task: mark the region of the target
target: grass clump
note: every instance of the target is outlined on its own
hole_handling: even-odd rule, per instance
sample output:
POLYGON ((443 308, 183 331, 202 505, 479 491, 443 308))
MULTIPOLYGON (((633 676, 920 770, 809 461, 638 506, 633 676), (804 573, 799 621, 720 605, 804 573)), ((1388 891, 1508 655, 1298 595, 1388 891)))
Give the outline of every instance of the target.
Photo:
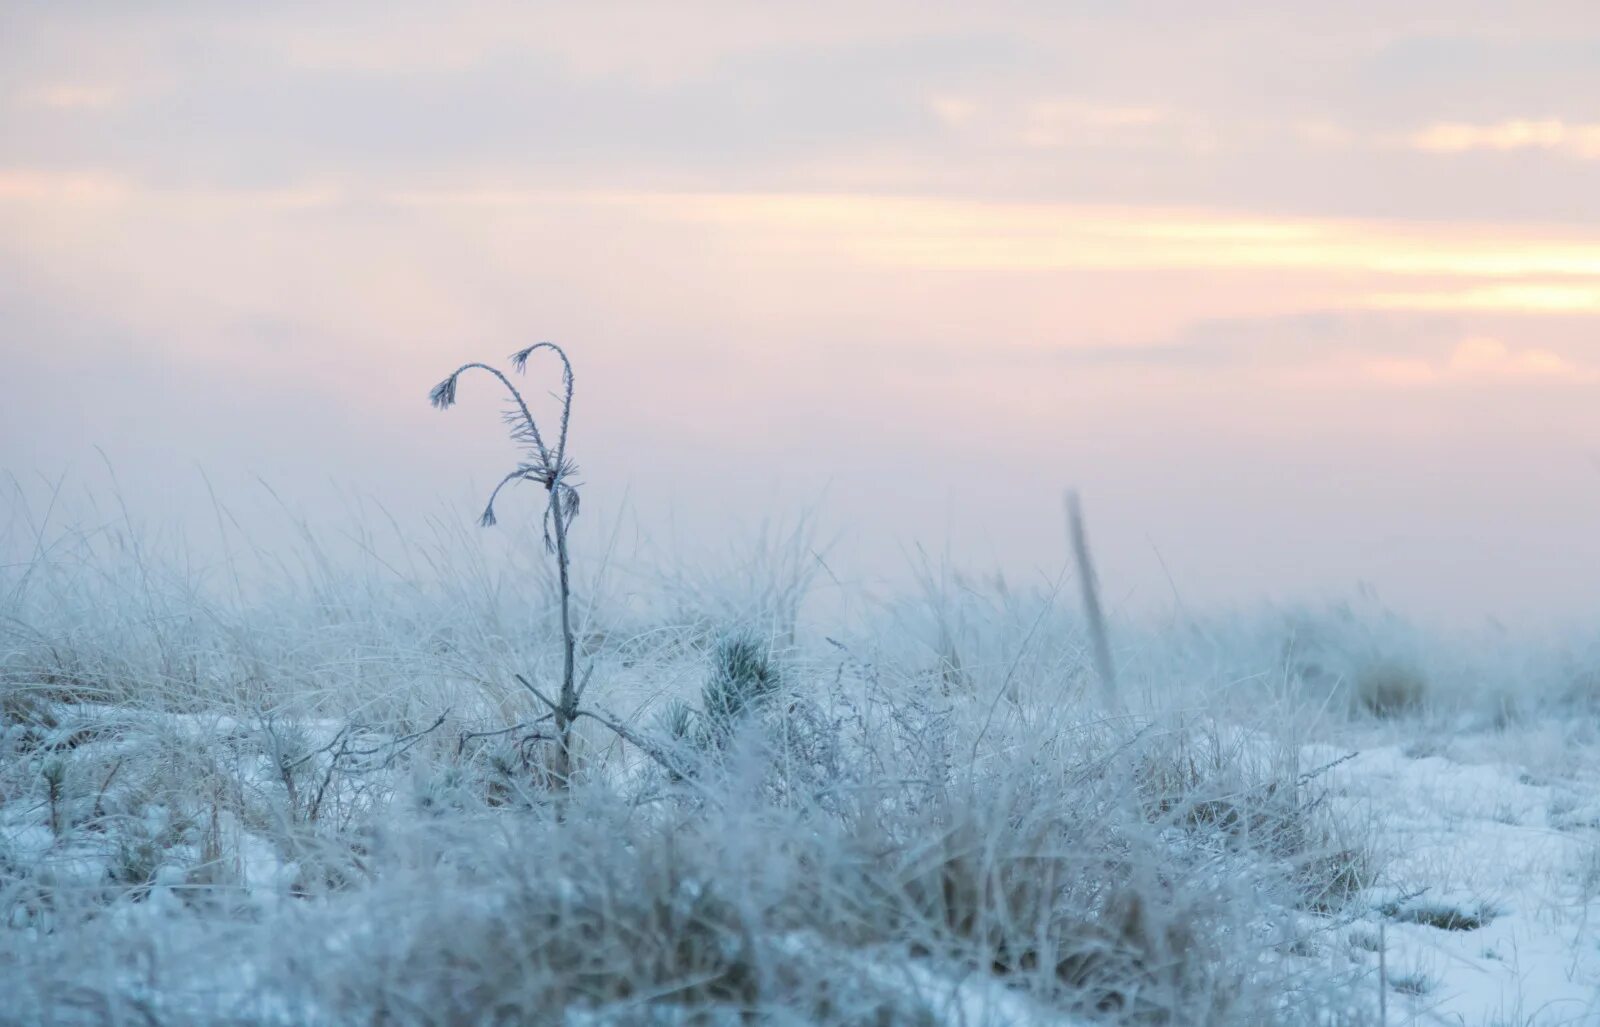
POLYGON ((1391 718, 1412 714, 1422 709, 1428 693, 1428 683, 1421 671, 1411 665, 1395 661, 1380 661, 1361 668, 1356 674, 1354 682, 1354 696, 1361 709, 1374 717, 1391 718))
MULTIPOLYGON (((736 632, 722 635, 713 645, 698 708, 678 698, 668 700, 655 714, 655 730, 665 741, 664 749, 676 753, 668 775, 674 780, 681 780, 700 761, 725 751, 744 726, 772 709, 772 702, 784 686, 769 646, 750 634, 736 632)), ((781 748, 790 731, 778 730, 776 745, 781 748)), ((769 744, 767 757, 774 755, 769 744)))
POLYGON ((719 640, 714 650, 711 674, 702 691, 703 713, 714 724, 732 725, 770 699, 779 690, 780 680, 767 646, 752 637, 744 635, 732 635, 719 640))
POLYGON ((1430 992, 1435 987, 1434 982, 1429 975, 1421 971, 1392 976, 1389 981, 1389 986, 1398 993, 1414 996, 1421 996, 1430 992))
POLYGON ((1463 908, 1447 904, 1427 903, 1399 904, 1387 903, 1379 908, 1383 915, 1396 922, 1414 924, 1446 931, 1474 931, 1486 926, 1496 918, 1496 911, 1485 903, 1469 908, 1463 908))

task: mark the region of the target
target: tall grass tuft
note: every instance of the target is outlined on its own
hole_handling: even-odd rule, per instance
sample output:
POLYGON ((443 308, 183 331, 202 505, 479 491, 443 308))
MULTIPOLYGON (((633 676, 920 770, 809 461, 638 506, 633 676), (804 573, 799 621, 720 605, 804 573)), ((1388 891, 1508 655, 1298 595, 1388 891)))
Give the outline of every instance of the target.
POLYGON ((779 677, 766 646, 750 636, 734 635, 719 640, 713 655, 712 671, 702 690, 702 706, 714 741, 723 741, 743 718, 775 694, 779 687, 779 677))

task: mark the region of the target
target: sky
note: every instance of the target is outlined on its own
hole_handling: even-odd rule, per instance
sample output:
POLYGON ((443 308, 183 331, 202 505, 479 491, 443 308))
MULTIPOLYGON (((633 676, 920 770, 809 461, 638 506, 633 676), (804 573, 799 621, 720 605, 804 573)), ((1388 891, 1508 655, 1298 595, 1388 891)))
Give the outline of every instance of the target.
POLYGON ((99 481, 103 451, 131 503, 154 518, 210 525, 206 482, 239 508, 267 504, 260 482, 315 520, 367 496, 406 516, 474 506, 514 455, 495 434, 499 401, 488 379, 463 381, 461 408, 441 416, 424 397, 452 367, 550 338, 568 347, 578 375, 572 449, 582 469, 591 546, 615 522, 662 544, 715 545, 809 508, 828 529, 838 574, 885 581, 921 546, 966 567, 1046 581, 1066 560, 1061 490, 1081 490, 1114 609, 1340 594, 1362 587, 1417 617, 1551 621, 1600 613, 1600 8, 1591 3, 1035 3, 311 4, 12 2, 0 15, 0 468, 26 483, 99 481))

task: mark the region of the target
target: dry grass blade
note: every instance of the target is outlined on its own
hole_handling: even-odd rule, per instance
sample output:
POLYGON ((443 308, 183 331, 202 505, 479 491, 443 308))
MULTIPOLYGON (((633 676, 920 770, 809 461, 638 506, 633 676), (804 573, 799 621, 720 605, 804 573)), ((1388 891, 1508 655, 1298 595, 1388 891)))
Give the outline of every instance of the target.
POLYGON ((1065 503, 1071 546, 1078 573, 1085 618, 1092 645, 1095 668, 1101 682, 1103 693, 1107 706, 1114 706, 1117 701, 1117 681, 1110 643, 1100 598, 1098 581, 1092 560, 1079 495, 1074 491, 1067 491, 1065 503))

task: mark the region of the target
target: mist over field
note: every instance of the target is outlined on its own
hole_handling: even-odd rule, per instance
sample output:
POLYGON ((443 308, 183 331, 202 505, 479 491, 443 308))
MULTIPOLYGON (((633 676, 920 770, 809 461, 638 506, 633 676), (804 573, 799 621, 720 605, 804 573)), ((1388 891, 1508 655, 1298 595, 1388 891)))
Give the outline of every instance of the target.
POLYGON ((582 4, 7 5, 0 19, 0 1024, 1600 1024, 1600 206, 1600 22, 1589 4, 1361 3, 1334 5, 582 4))

